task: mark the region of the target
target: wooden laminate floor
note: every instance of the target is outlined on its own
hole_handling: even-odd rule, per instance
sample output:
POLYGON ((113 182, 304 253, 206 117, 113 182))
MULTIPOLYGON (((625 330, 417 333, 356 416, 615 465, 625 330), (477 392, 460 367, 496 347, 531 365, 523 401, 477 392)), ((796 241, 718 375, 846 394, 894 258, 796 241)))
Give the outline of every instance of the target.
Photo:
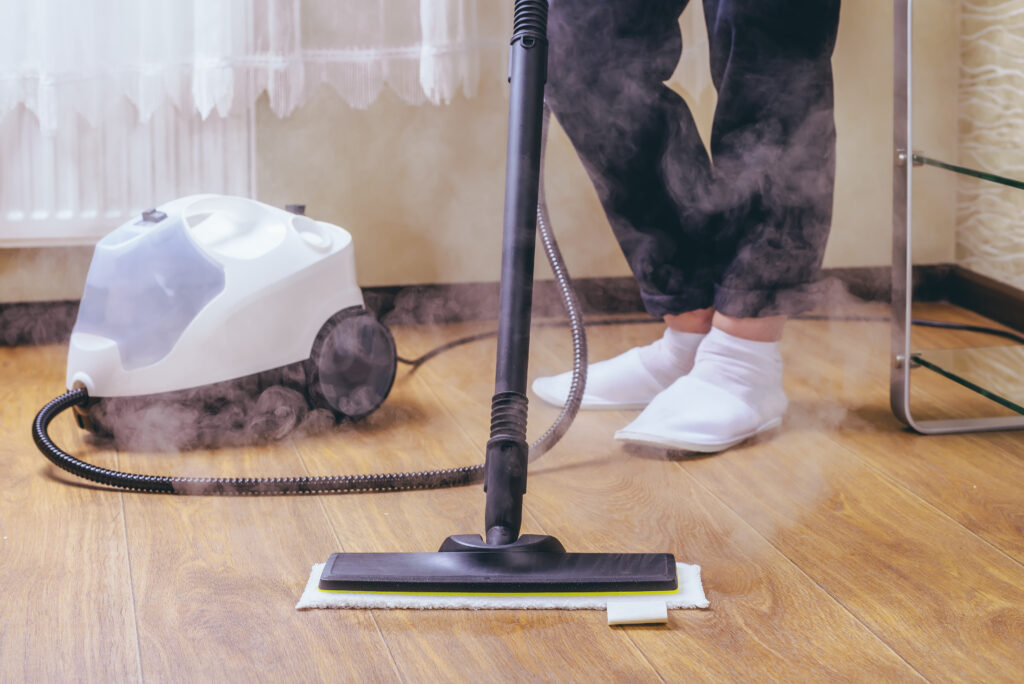
MULTIPOLYGON (((783 346, 791 408, 781 432, 718 455, 699 457, 623 448, 611 438, 636 412, 583 413, 561 444, 535 465, 530 476, 524 531, 554 534, 571 550, 667 551, 702 568, 710 610, 672 612, 668 626, 609 628, 602 612, 294 611, 311 566, 335 551, 433 551, 448 534, 481 531, 483 495, 478 487, 409 493, 267 498, 189 498, 112 492, 71 480, 36 453, 28 430, 35 411, 63 387, 65 350, 59 346, 0 349, 0 681, 695 681, 1020 681, 1024 676, 1024 432, 922 437, 903 430, 888 410, 888 324, 798 321, 790 324, 783 346)), ((97 465, 160 474, 277 475, 393 471, 478 463, 487 437, 494 342, 478 342, 443 354, 413 373, 402 367, 388 403, 368 419, 316 437, 294 438, 266 447, 169 454, 114 453, 89 445, 67 415, 57 419, 52 431, 59 443, 97 465)), ((924 416, 1002 409, 925 370, 917 370, 917 403, 924 416)), ((604 358, 659 335, 657 325, 621 325, 590 330, 591 359, 604 358)), ((490 324, 395 328, 399 352, 412 357, 456 336, 489 328, 490 324)), ((561 371, 571 349, 565 329, 535 330, 531 376, 561 371)), ((998 339, 928 329, 919 335, 923 346, 998 344, 998 339)), ((942 304, 921 307, 917 315, 984 323, 973 314, 942 304)), ((557 413, 536 401, 531 407, 531 436, 540 435, 557 413)), ((884 315, 884 308, 865 306, 855 311, 884 315)))

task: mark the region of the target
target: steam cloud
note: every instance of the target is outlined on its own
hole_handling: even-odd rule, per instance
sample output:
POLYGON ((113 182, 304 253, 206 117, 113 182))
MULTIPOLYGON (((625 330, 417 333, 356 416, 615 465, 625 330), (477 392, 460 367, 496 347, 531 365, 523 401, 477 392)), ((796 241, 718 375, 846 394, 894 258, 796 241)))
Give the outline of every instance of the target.
POLYGON ((102 398, 86 409, 87 423, 100 439, 110 439, 117 448, 142 451, 146 450, 169 451, 259 444, 280 440, 291 434, 306 435, 324 432, 337 424, 333 412, 312 406, 306 390, 306 373, 302 362, 263 373, 192 389, 147 396, 102 398))
POLYGON ((9 346, 62 343, 67 341, 77 315, 78 306, 77 302, 44 302, 40 303, 0 303, 0 346, 9 346))

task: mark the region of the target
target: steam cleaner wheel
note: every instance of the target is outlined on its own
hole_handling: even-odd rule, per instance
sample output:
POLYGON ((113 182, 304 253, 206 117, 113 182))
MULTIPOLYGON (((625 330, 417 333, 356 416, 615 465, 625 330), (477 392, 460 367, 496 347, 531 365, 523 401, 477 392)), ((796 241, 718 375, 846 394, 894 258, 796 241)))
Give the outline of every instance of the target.
POLYGON ((341 416, 355 419, 368 415, 381 405, 389 393, 395 377, 397 365, 396 347, 390 331, 363 307, 352 307, 338 312, 325 323, 316 337, 308 363, 309 393, 315 406, 329 409, 341 416))

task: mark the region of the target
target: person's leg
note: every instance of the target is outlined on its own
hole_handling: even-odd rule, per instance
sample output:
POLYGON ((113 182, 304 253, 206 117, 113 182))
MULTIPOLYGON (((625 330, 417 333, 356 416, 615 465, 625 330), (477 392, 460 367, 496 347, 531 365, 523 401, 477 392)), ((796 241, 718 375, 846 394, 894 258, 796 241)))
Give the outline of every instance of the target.
MULTIPOLYGON (((710 308, 714 295, 714 269, 708 248, 713 206, 707 200, 711 178, 710 161, 685 101, 664 85, 677 65, 682 47, 678 19, 688 0, 551 0, 549 20, 550 59, 546 101, 574 146, 595 187, 613 231, 638 282, 646 309, 655 317, 684 313, 670 321, 664 336, 655 343, 590 366, 583 408, 639 408, 691 368, 697 344, 710 327, 710 308), (674 178, 674 191, 668 190, 667 177, 674 178)), ((570 383, 570 374, 535 380, 534 393, 556 406, 564 403, 570 383)))
POLYGON ((668 328, 681 332, 685 332, 706 334, 710 331, 715 312, 713 307, 703 308, 678 314, 667 314, 662 317, 668 328))
POLYGON ((782 361, 778 346, 786 318, 810 307, 831 219, 835 140, 832 106, 831 54, 838 24, 839 0, 704 0, 711 46, 712 75, 719 92, 711 145, 715 166, 720 231, 715 243, 720 270, 714 301, 713 329, 699 346, 692 371, 657 396, 635 421, 616 434, 617 439, 706 452, 720 451, 779 424, 788 404, 782 388, 782 361))
POLYGON ((711 48, 712 76, 720 95, 712 128, 711 147, 717 178, 715 198, 720 207, 718 247, 723 266, 716 279, 715 309, 735 319, 794 315, 813 307, 816 279, 820 267, 831 222, 835 164, 835 136, 831 57, 838 27, 840 0, 704 0, 711 48))
POLYGON ((777 342, 781 340, 784 326, 788 320, 788 316, 744 317, 740 318, 729 316, 720 312, 715 312, 711 327, 717 328, 731 335, 744 339, 763 342, 777 342))
POLYGON ((594 185, 612 229, 639 284, 646 308, 655 317, 709 307, 714 297, 714 269, 709 258, 709 218, 714 208, 708 201, 711 170, 709 157, 686 103, 664 83, 675 70, 682 48, 678 19, 689 0, 551 0, 549 22, 550 59, 546 101, 570 139, 594 185), (672 177, 675 191, 668 189, 668 177, 672 177))

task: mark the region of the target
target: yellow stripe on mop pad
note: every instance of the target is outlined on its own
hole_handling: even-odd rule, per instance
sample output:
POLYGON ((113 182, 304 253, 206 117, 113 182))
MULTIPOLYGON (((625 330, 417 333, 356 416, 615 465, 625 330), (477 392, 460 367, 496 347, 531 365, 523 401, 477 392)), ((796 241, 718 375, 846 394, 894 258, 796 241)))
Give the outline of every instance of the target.
POLYGON ((318 585, 325 564, 314 564, 305 589, 296 606, 296 610, 340 608, 351 609, 458 609, 462 610, 501 609, 546 609, 569 610, 581 609, 608 610, 609 624, 638 624, 667 622, 667 609, 707 608, 709 604, 703 590, 699 566, 677 562, 678 587, 675 591, 660 592, 561 594, 552 593, 532 594, 420 593, 399 593, 332 591, 320 590, 318 585))

